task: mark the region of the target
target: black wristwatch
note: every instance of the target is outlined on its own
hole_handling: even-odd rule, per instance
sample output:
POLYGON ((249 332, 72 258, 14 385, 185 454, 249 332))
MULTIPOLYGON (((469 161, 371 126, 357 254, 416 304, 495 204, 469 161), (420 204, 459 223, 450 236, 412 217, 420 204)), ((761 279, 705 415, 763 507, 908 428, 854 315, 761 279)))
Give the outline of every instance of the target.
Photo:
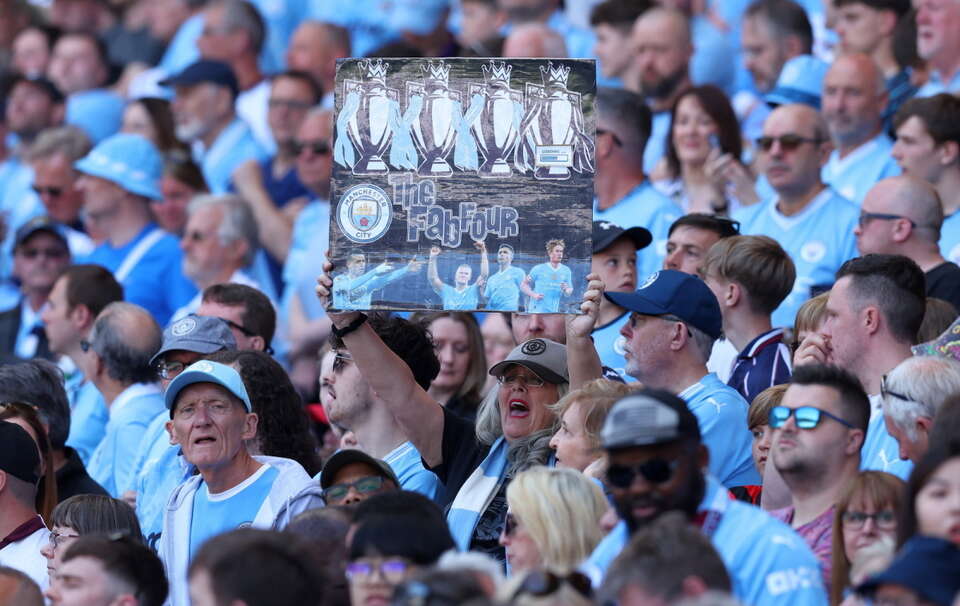
POLYGON ((331 324, 331 331, 336 337, 341 339, 345 336, 355 331, 367 321, 368 317, 365 313, 360 312, 356 318, 349 324, 340 330, 335 326, 331 324))

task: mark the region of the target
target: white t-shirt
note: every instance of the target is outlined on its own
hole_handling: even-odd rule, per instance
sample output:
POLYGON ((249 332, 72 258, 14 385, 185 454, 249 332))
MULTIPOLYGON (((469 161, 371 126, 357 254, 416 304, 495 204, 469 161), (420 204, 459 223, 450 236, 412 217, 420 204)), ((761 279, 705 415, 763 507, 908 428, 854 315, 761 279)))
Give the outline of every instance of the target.
POLYGON ((43 527, 17 542, 12 543, 0 550, 0 564, 24 572, 40 586, 41 590, 45 590, 49 584, 47 565, 47 559, 39 552, 49 541, 50 532, 47 528, 43 527))

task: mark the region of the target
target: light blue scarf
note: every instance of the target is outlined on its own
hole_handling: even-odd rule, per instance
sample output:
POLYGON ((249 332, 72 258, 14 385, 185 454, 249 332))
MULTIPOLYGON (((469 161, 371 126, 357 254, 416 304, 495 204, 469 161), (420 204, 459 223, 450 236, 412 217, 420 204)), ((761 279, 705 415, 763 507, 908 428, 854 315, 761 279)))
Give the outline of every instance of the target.
POLYGON ((507 466, 508 443, 501 436, 493 444, 487 456, 465 482, 457 494, 447 514, 448 525, 459 550, 467 551, 480 516, 486 509, 496 494, 504 478, 507 466))

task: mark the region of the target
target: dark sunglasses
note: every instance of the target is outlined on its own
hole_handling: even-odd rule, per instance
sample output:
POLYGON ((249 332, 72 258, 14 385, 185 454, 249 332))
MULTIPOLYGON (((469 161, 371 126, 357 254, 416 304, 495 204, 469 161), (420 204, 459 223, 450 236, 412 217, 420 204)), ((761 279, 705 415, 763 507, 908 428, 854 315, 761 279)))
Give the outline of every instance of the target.
POLYGON ((823 142, 823 139, 806 137, 794 134, 787 134, 776 137, 764 136, 755 139, 755 143, 762 151, 767 152, 772 148, 775 142, 779 143, 782 150, 788 152, 795 150, 805 143, 819 144, 823 142))
POLYGON ((295 141, 292 145, 292 149, 296 155, 300 155, 305 149, 309 149, 314 155, 325 155, 331 152, 331 146, 326 141, 315 141, 309 142, 295 141))
POLYGON ((769 426, 774 429, 783 427, 791 416, 795 417, 796 426, 801 429, 812 429, 816 428, 825 416, 851 429, 855 429, 854 425, 843 419, 821 409, 811 406, 803 406, 796 408, 790 408, 783 406, 774 406, 769 413, 769 426))
POLYGON ((901 215, 884 213, 861 212, 858 219, 858 225, 862 228, 869 222, 873 220, 901 220, 899 219, 907 220, 914 229, 918 226, 913 220, 901 215))
POLYGON ((40 196, 47 194, 53 197, 59 197, 63 192, 65 188, 59 187, 46 187, 34 185, 32 188, 35 193, 40 196))
POLYGON ((503 531, 504 535, 508 537, 513 536, 518 526, 518 522, 513 514, 508 512, 505 518, 503 531))
POLYGON ((538 597, 550 596, 558 591, 565 582, 584 598, 591 599, 593 594, 591 582, 588 577, 579 572, 573 572, 568 575, 562 576, 546 571, 536 570, 527 574, 523 581, 514 594, 513 599, 520 595, 526 594, 538 597))
POLYGON ((342 483, 333 485, 322 491, 323 497, 327 502, 334 501, 339 501, 345 498, 349 492, 351 488, 355 488, 359 494, 370 494, 380 489, 383 484, 384 478, 380 476, 367 476, 359 479, 353 482, 342 483))
POLYGON ((608 468, 606 476, 607 482, 614 487, 624 489, 629 488, 638 474, 650 483, 661 484, 670 480, 679 464, 679 459, 669 460, 657 457, 648 460, 638 465, 631 466, 618 464, 611 464, 608 468))

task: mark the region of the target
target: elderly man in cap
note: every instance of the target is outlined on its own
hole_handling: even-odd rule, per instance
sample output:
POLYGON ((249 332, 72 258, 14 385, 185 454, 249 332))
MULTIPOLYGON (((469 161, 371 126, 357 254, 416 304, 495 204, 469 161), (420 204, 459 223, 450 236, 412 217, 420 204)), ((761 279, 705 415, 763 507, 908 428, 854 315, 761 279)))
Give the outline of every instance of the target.
POLYGON ((0 351, 25 359, 36 357, 53 359, 55 355, 51 352, 41 316, 41 312, 59 275, 70 263, 70 252, 63 227, 44 215, 32 219, 16 231, 14 253, 14 275, 20 283, 21 299, 16 306, 0 314, 0 351))
POLYGON ((108 235, 106 240, 92 252, 86 261, 107 267, 124 289, 125 299, 149 310, 158 324, 165 325, 176 309, 187 303, 195 293, 193 285, 183 277, 181 270, 181 252, 177 240, 154 223, 149 201, 162 198, 159 188, 163 161, 153 143, 137 135, 117 134, 100 143, 85 157, 75 164, 83 176, 78 183, 84 194, 84 219, 100 232, 108 235), (162 287, 158 287, 158 277, 162 277, 162 287))
POLYGON ((627 373, 648 387, 667 390, 678 394, 688 405, 699 421, 705 444, 710 450, 710 471, 726 487, 758 484, 760 479, 752 463, 750 434, 745 429, 748 404, 737 391, 726 385, 714 373, 708 373, 706 366, 714 341, 721 336, 722 317, 716 297, 701 279, 673 270, 663 270, 649 276, 635 293, 605 293, 605 297, 630 313, 629 319, 623 326, 621 333, 626 341, 623 347, 627 373))
POLYGON ((344 449, 333 455, 326 463, 320 475, 320 485, 323 490, 324 501, 328 505, 354 505, 376 494, 400 490, 400 481, 392 468, 383 460, 375 458, 361 450, 353 449, 344 449))
MULTIPOLYGON (((158 413, 147 429, 136 457, 134 483, 124 497, 129 501, 134 501, 143 534, 150 545, 154 548, 162 530, 163 508, 170 493, 193 473, 194 468, 181 457, 181 449, 171 444, 166 428, 169 415, 165 410, 158 413)), ((172 323, 163 331, 163 344, 151 360, 151 365, 156 369, 162 389, 166 389, 174 378, 190 365, 218 351, 237 349, 233 333, 225 321, 215 317, 189 315, 172 323)))
POLYGON ((635 531, 668 511, 679 511, 709 538, 726 566, 732 581, 734 595, 745 604, 769 604, 807 606, 828 604, 817 561, 801 538, 787 526, 755 507, 730 499, 728 492, 713 475, 705 471, 712 455, 702 442, 697 419, 683 400, 666 391, 645 388, 618 401, 607 416, 601 434, 602 445, 608 456, 606 480, 621 521, 596 548, 584 567, 596 584, 635 531))
POLYGON ((184 370, 168 387, 165 400, 170 416, 167 426, 171 443, 180 446, 186 461, 198 468, 198 473, 177 487, 170 496, 165 512, 159 550, 171 583, 171 597, 174 604, 188 604, 187 569, 190 561, 204 540, 241 526, 281 529, 298 513, 321 505, 310 489, 314 483, 299 464, 289 459, 250 455, 247 444, 256 437, 258 421, 240 374, 230 366, 202 359, 184 370))
POLYGON ((35 504, 40 472, 41 462, 37 444, 24 428, 15 423, 0 421, 0 565, 13 567, 26 573, 41 587, 47 586, 48 575, 46 559, 40 554, 40 549, 48 542, 50 534, 36 510, 35 504))
POLYGON ((256 141, 252 132, 246 123, 236 115, 235 102, 239 89, 237 79, 229 65, 217 61, 201 60, 189 66, 181 72, 163 81, 161 85, 174 87, 176 96, 173 105, 177 137, 193 146, 195 161, 200 165, 206 181, 212 193, 219 194, 228 192, 234 170, 247 159, 264 160, 268 154, 256 141))

